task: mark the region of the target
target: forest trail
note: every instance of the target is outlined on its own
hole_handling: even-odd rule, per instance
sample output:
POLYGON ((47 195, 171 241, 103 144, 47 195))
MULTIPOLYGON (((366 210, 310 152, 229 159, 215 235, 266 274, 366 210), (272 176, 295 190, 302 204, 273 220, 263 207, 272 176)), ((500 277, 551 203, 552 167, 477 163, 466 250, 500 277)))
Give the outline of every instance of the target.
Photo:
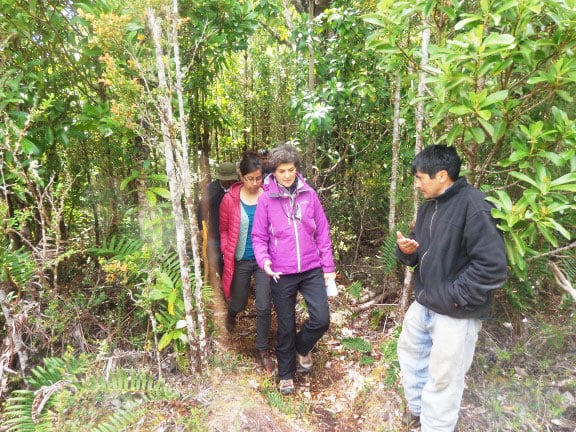
MULTIPOLYGON (((332 313, 330 329, 313 351, 314 365, 311 374, 297 374, 295 378, 296 394, 290 397, 281 397, 277 391, 277 378, 275 374, 267 375, 260 365, 255 347, 255 313, 252 294, 247 310, 238 315, 236 330, 232 335, 227 332, 224 325, 226 303, 221 294, 215 290, 214 301, 215 320, 218 331, 215 341, 217 364, 210 370, 208 379, 198 396, 202 405, 208 408, 209 414, 206 420, 210 430, 269 431, 301 431, 314 432, 337 431, 373 431, 376 425, 385 426, 392 430, 401 430, 402 399, 385 385, 387 367, 381 363, 378 348, 379 341, 388 336, 379 331, 370 330, 365 317, 351 317, 352 313, 342 306, 343 296, 330 299, 332 313), (356 352, 343 346, 340 339, 357 337, 370 341, 373 349, 368 353, 356 352), (373 359, 378 366, 360 365, 366 355, 373 359), (366 393, 366 387, 373 390, 366 393)), ((301 323, 305 319, 306 313, 302 301, 297 306, 297 315, 301 323)), ((274 318, 271 333, 271 352, 275 343, 276 324, 274 318)))

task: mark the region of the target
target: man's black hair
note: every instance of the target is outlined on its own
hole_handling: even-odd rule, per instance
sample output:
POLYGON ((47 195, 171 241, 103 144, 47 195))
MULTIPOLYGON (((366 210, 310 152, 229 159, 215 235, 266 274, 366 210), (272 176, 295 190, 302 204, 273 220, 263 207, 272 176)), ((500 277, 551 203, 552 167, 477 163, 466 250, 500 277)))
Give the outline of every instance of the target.
POLYGON ((457 180, 460 174, 461 160, 454 147, 443 145, 432 145, 425 148, 419 153, 416 155, 411 164, 411 171, 414 176, 418 170, 422 173, 427 174, 433 179, 440 170, 446 170, 451 180, 457 180))

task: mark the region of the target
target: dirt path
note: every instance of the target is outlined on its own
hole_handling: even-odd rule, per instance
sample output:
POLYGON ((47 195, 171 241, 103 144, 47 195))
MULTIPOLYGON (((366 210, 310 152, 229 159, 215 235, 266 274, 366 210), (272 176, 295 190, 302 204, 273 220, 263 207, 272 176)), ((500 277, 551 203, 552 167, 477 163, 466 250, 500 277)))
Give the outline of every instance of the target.
MULTIPOLYGON (((266 375, 257 361, 255 345, 255 313, 252 300, 246 311, 238 315, 236 330, 231 336, 227 333, 222 323, 218 326, 224 331, 217 338, 218 357, 222 362, 211 371, 209 399, 210 413, 208 420, 211 430, 289 431, 300 430, 310 432, 345 431, 400 430, 401 398, 385 387, 385 377, 388 372, 382 365, 375 367, 371 365, 359 366, 363 355, 376 361, 380 359, 378 348, 381 339, 387 337, 380 331, 370 331, 366 318, 354 317, 342 307, 343 298, 331 299, 332 320, 331 328, 314 350, 314 368, 310 374, 297 374, 295 378, 296 394, 290 397, 281 397, 277 391, 276 375, 266 375), (372 352, 363 354, 346 348, 341 343, 342 338, 366 338, 372 345, 372 352), (374 429, 376 425, 381 425, 382 429, 374 429)), ((306 315, 301 303, 297 311, 301 322, 306 315)), ((274 346, 275 328, 273 324, 270 347, 274 346)))

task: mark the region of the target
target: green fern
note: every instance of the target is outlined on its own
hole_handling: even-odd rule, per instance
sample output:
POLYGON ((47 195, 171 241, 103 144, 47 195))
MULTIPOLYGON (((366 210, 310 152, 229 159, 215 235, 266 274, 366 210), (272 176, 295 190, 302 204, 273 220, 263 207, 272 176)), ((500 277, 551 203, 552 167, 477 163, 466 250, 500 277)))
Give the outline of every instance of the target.
POLYGON ((401 326, 398 326, 394 331, 391 338, 387 339, 380 347, 380 351, 382 354, 383 361, 388 365, 385 376, 384 382, 388 387, 392 387, 396 383, 400 373, 399 363, 397 357, 397 344, 399 335, 401 331, 401 326))
POLYGON ((168 275, 172 281, 175 287, 181 287, 180 263, 178 254, 173 251, 166 253, 162 260, 160 270, 168 275))
MULTIPOLYGON (((185 317, 185 310, 182 292, 182 282, 179 256, 176 251, 151 244, 146 244, 140 240, 113 237, 100 248, 90 248, 90 252, 101 257, 101 263, 106 271, 110 270, 112 274, 118 273, 120 282, 130 289, 139 306, 146 310, 152 310, 158 322, 159 349, 165 348, 173 343, 176 351, 182 351, 189 342, 186 329, 181 324, 185 317)), ((204 304, 208 305, 213 302, 214 295, 212 287, 204 285, 201 293, 204 304)), ((194 274, 190 271, 190 282, 194 290, 194 274)))
POLYGON ((356 337, 350 338, 345 338, 341 340, 342 345, 347 348, 358 352, 365 353, 370 353, 372 349, 370 342, 362 338, 356 337))
POLYGON ((123 430, 129 430, 129 426, 134 424, 146 414, 146 408, 134 409, 134 407, 129 407, 119 410, 113 414, 104 422, 96 426, 93 430, 96 432, 115 432, 123 430))
POLYGON ((10 281, 18 287, 22 288, 32 280, 34 275, 34 262, 29 252, 25 251, 23 248, 13 251, 8 242, 4 240, 0 245, 0 281, 5 282, 10 281))
POLYGON ((105 240, 102 247, 97 247, 89 248, 88 252, 98 256, 111 257, 125 257, 136 253, 142 250, 144 243, 142 240, 138 239, 121 238, 121 237, 112 236, 109 241, 105 240))
POLYGON ((32 415, 32 407, 34 399, 34 392, 30 390, 16 390, 12 392, 11 397, 7 400, 4 411, 4 419, 0 425, 0 426, 5 427, 7 432, 17 431, 20 432, 32 432, 36 431, 34 421, 32 415))
POLYGON ((388 235, 385 242, 382 246, 377 256, 379 264, 383 269, 385 275, 389 275, 393 273, 398 267, 398 263, 396 255, 396 237, 393 235, 388 235))
POLYGON ((361 296, 363 289, 363 287, 360 281, 354 281, 348 288, 348 292, 357 300, 359 300, 361 296))
POLYGON ((62 390, 66 385, 57 386, 58 383, 63 383, 64 378, 70 378, 69 383, 76 381, 72 374, 82 372, 83 368, 79 367, 80 363, 76 361, 68 362, 61 358, 45 358, 42 366, 36 366, 31 371, 32 377, 28 378, 27 382, 34 390, 23 389, 14 391, 6 403, 6 408, 4 412, 4 421, 0 426, 5 426, 7 432, 44 431, 53 431, 50 410, 53 406, 52 393, 48 389, 62 390), (43 398, 47 398, 40 404, 43 398), (35 412, 41 408, 40 412, 35 412))
POLYGON ((27 381, 33 389, 15 390, 7 400, 3 419, 0 423, 0 429, 9 432, 47 431, 54 432, 84 430, 108 432, 128 429, 153 409, 154 405, 146 402, 158 400, 162 401, 178 399, 178 394, 168 389, 164 382, 144 373, 136 371, 116 370, 108 378, 86 372, 86 362, 56 358, 48 358, 43 360, 43 366, 38 366, 31 371, 32 377, 27 381))

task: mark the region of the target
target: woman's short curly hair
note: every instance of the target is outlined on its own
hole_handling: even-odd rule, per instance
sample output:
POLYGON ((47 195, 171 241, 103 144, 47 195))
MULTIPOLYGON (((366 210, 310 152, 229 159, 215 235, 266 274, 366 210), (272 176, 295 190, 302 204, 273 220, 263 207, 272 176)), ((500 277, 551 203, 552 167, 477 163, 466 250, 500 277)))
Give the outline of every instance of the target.
POLYGON ((279 165, 287 163, 293 163, 297 170, 299 171, 301 162, 300 156, 298 150, 293 146, 288 144, 284 144, 272 149, 269 153, 268 162, 273 173, 279 165))

